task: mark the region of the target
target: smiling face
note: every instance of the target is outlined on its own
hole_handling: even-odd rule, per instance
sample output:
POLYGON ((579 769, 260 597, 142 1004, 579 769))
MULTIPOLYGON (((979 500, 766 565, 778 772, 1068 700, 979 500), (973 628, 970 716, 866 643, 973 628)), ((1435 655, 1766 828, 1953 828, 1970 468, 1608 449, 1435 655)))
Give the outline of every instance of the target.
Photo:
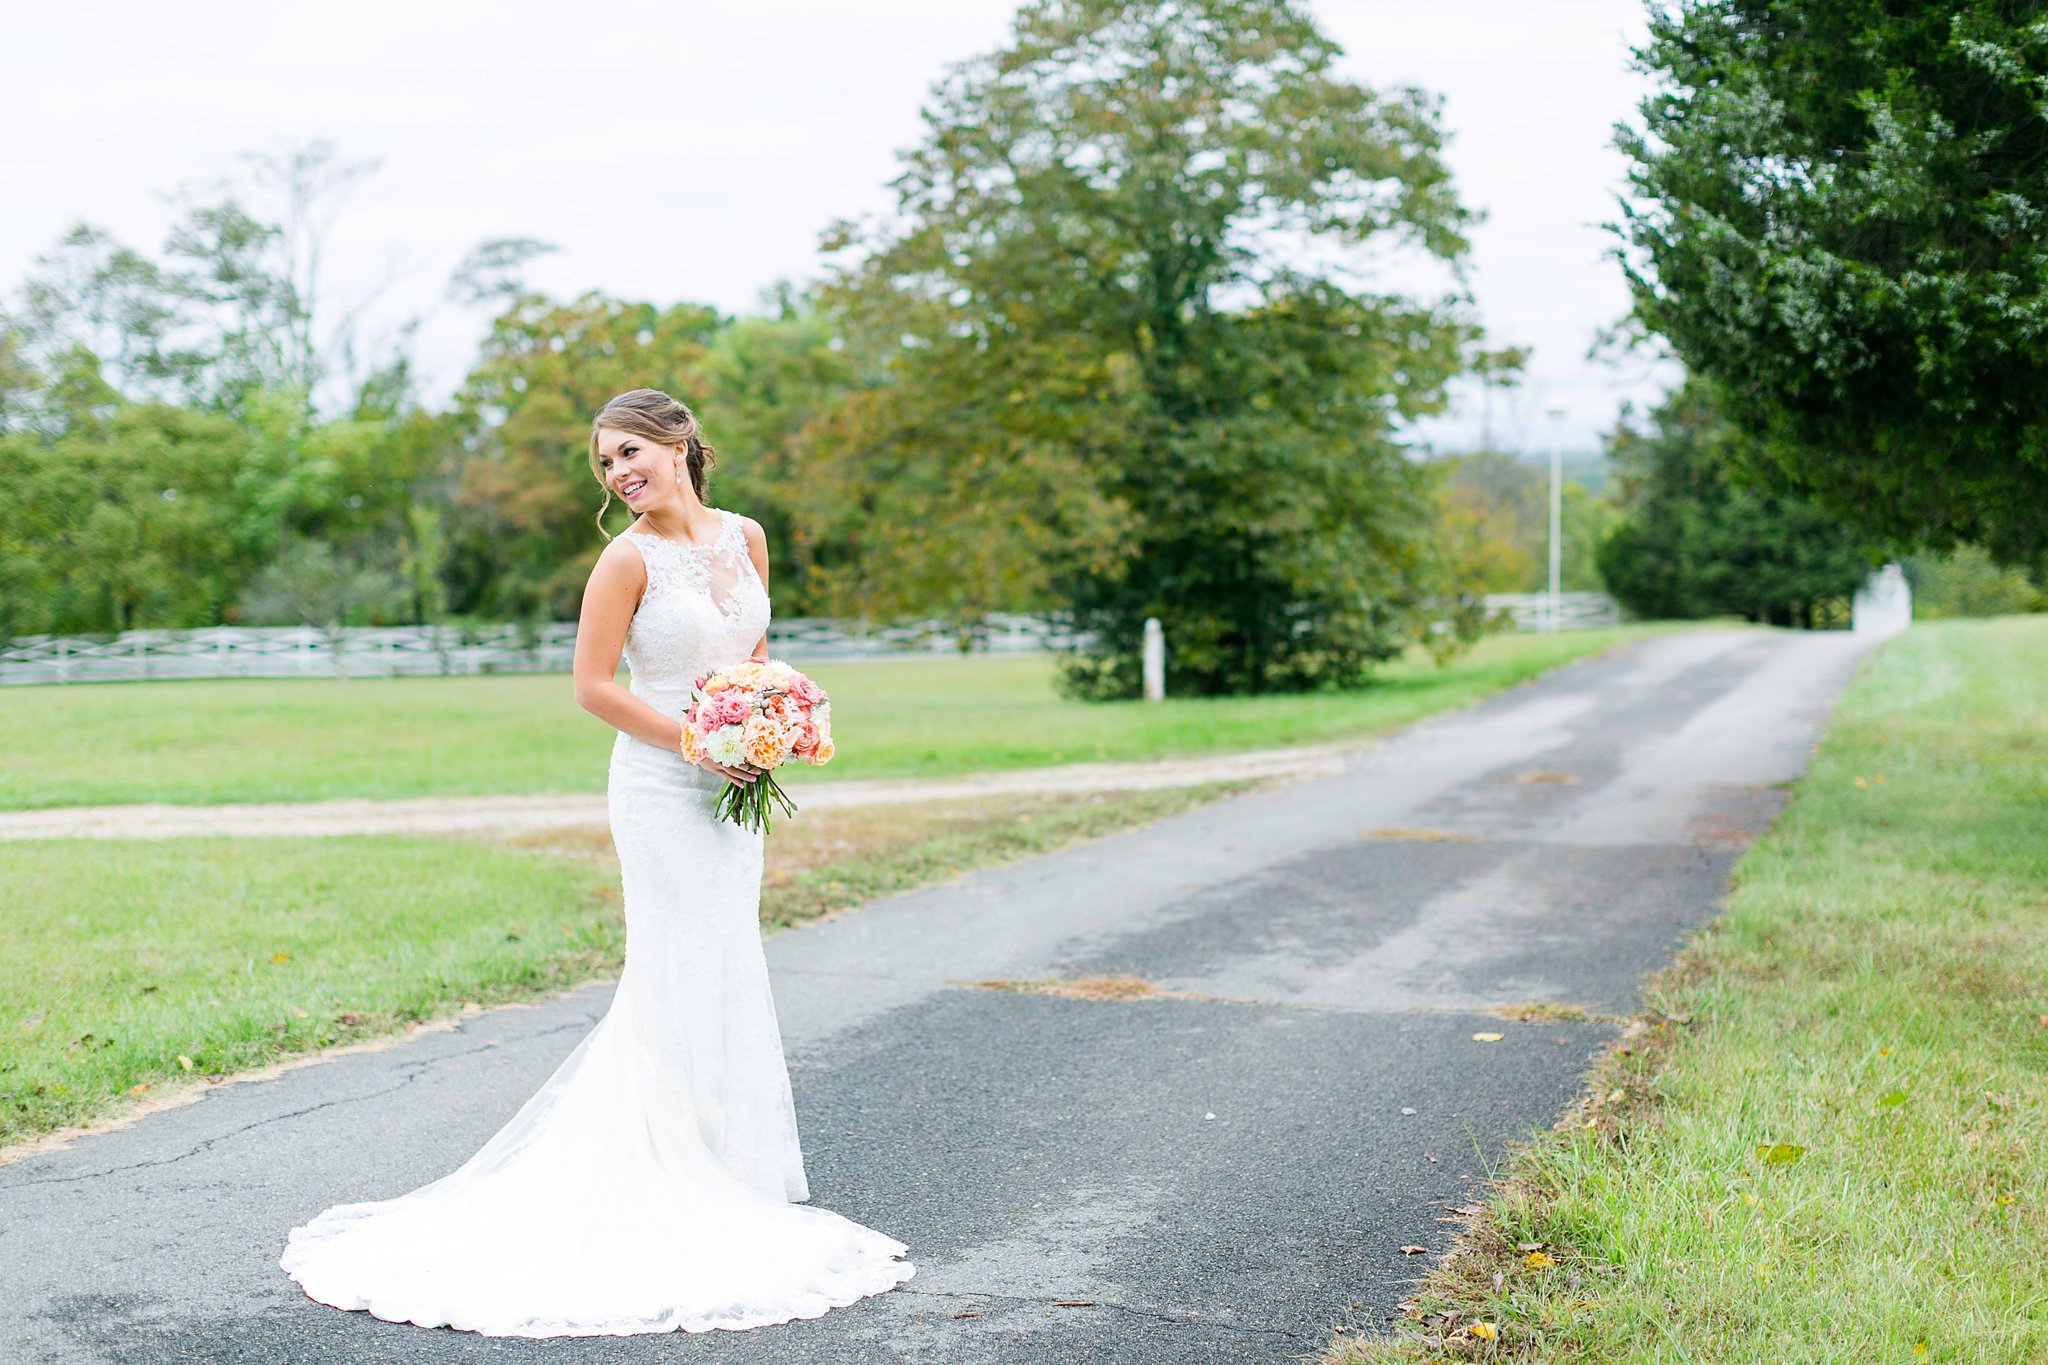
POLYGON ((599 474, 606 486, 636 514, 665 501, 678 492, 677 464, 679 457, 677 449, 642 436, 604 426, 597 432, 596 459, 599 474))

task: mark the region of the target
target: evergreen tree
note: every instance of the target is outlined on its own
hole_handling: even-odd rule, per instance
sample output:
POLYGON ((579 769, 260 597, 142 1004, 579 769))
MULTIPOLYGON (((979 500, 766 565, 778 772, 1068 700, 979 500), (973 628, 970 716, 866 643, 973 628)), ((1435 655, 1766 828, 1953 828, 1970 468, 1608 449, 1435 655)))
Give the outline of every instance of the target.
POLYGON ((1597 552, 1598 566, 1610 590, 1628 611, 1646 618, 1698 618, 1735 614, 1759 623, 1811 627, 1845 623, 1850 597, 1873 567, 1865 539, 1804 499, 1742 487, 1729 473, 1745 440, 1695 380, 1654 410, 1648 432, 1623 426, 1612 442, 1623 516, 1597 552))

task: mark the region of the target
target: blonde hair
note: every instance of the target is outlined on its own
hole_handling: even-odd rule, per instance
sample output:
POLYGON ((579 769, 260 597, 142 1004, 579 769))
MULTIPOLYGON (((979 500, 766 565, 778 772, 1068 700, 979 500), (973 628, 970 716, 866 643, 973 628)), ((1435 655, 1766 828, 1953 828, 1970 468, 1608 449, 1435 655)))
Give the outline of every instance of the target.
POLYGON ((608 401, 593 420, 588 451, 592 471, 604 492, 604 500, 595 519, 601 533, 607 535, 602 522, 612 499, 611 487, 600 462, 599 431, 605 427, 626 432, 669 446, 683 446, 691 487, 701 503, 705 498, 707 471, 715 465, 715 448, 703 440, 701 425, 688 406, 665 393, 651 389, 638 389, 618 395, 608 401))

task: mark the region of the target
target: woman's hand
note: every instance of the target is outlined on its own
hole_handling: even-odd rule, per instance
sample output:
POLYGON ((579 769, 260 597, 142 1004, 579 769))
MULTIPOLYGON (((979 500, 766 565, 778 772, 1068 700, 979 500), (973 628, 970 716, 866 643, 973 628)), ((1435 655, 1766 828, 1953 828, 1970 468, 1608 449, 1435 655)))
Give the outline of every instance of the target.
POLYGON ((743 785, 750 785, 757 780, 760 774, 750 768, 723 765, 706 758, 698 760, 697 765, 726 777, 743 785))

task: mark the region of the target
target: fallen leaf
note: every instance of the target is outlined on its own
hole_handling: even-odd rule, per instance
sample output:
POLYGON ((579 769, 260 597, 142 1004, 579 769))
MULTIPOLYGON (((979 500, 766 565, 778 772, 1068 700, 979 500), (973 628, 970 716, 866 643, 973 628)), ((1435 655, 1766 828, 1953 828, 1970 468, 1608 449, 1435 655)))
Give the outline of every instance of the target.
POLYGON ((1402 1254, 1409 1255, 1426 1254, 1426 1248, 1422 1246, 1409 1244, 1410 1245, 1402 1245, 1399 1249, 1402 1254))
POLYGON ((1782 1166, 1794 1163, 1804 1155, 1806 1150, 1803 1146, 1783 1142, 1774 1144, 1761 1145, 1756 1148, 1756 1156, 1767 1165, 1782 1166))
POLYGON ((1474 1337, 1490 1341, 1496 1339, 1498 1334, 1494 1325, 1486 1322, 1476 1322, 1469 1324, 1467 1329, 1474 1337))
POLYGON ((952 1315, 953 1320, 957 1320, 977 1318, 982 1315, 977 1311, 960 1312, 952 1315))
POLYGON ((1895 1108, 1904 1103, 1907 1098, 1907 1093, 1902 1090, 1895 1090, 1884 1095, 1877 1102, 1881 1108, 1895 1108))
POLYGON ((291 1013, 296 1017, 301 1018, 305 1018, 309 1017, 309 1012, 302 1008, 297 1006, 291 1007, 291 1013))
POLYGON ((130 1087, 129 1093, 134 1094, 140 1094, 145 1092, 152 1087, 150 1082, 143 1082, 130 1087))
POLYGON ((1915 1343, 1913 1350, 1913 1354, 1916 1359, 1924 1359, 1929 1353, 1929 1346, 1925 1340, 1915 1343))
POLYGON ((1520 1252, 1531 1252, 1543 1249, 1547 1244, 1542 1241, 1527 1241, 1517 1243, 1516 1250, 1520 1252))
POLYGON ((1503 1040, 1504 1034, 1497 1032, 1479 1032, 1472 1035, 1472 1041, 1484 1043, 1493 1043, 1503 1040))
POLYGON ((188 1072, 194 1069, 194 1064, 192 1059, 182 1054, 177 1056, 176 1060, 181 1069, 188 1072))
POLYGON ((1857 776, 1854 780, 1854 786, 1860 789, 1866 788, 1868 784, 1863 777, 1857 776))
POLYGON ((1524 1259, 1525 1267, 1532 1269, 1542 1269, 1554 1265, 1555 1261, 1540 1250, 1530 1252, 1524 1259))
POLYGON ((1606 1097, 1607 1102, 1612 1103, 1618 1103, 1626 1098, 1626 1091, 1622 1088, 1617 1088, 1609 1093, 1606 1097))
POLYGON ((272 954, 270 961, 274 964, 280 964, 289 960, 289 954, 284 952, 277 952, 272 954))

